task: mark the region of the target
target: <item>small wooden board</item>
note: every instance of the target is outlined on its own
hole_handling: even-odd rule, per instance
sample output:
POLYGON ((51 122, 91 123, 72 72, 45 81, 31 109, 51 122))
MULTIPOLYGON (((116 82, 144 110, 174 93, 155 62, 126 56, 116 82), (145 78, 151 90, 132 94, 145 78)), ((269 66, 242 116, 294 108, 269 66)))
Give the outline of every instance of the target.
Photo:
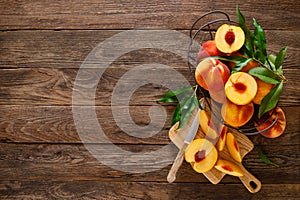
MULTIPOLYGON (((241 167, 244 172, 244 176, 240 177, 240 179, 248 190, 253 193, 259 191, 261 187, 261 182, 245 169, 242 163, 237 162, 233 159, 231 157, 225 145, 225 147, 222 152, 219 152, 219 157, 233 162, 241 167)), ((194 112, 187 125, 177 130, 178 122, 170 129, 169 134, 170 139, 179 149, 183 146, 185 137, 191 125, 190 121, 192 121, 194 117, 196 112, 194 112)), ((254 146, 250 139, 246 136, 242 134, 235 130, 230 130, 234 135, 239 145, 241 156, 243 157, 254 148, 254 146)), ((202 174, 213 184, 218 184, 226 174, 214 168, 209 171, 202 174)), ((195 138, 204 138, 204 135, 199 126, 197 134, 195 138)))

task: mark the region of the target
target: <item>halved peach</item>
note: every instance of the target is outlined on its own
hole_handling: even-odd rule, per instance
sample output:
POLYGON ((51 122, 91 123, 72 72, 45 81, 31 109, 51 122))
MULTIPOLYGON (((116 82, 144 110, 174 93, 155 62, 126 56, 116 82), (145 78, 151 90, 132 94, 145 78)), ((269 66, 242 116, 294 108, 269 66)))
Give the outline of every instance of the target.
POLYGON ((258 87, 256 95, 253 100, 254 103, 260 105, 262 100, 271 90, 274 86, 273 84, 270 84, 263 81, 257 78, 255 78, 255 79, 257 83, 257 89, 258 87))
POLYGON ((269 129, 261 133, 264 137, 270 138, 274 138, 278 137, 285 131, 286 125, 286 118, 284 112, 280 107, 276 107, 275 111, 272 110, 263 115, 258 121, 259 122, 255 122, 256 129, 259 131, 265 130, 267 128, 273 123, 276 118, 277 114, 278 116, 278 118, 276 123, 269 129))
POLYGON ((221 112, 222 117, 226 123, 234 127, 239 127, 245 125, 251 118, 254 113, 254 106, 252 102, 246 105, 237 105, 228 100, 227 100, 225 104, 222 105, 221 112))
POLYGON ((232 158, 238 162, 242 162, 242 158, 241 156, 239 147, 237 142, 234 136, 231 132, 228 132, 226 138, 226 145, 229 152, 232 158))
POLYGON ((215 35, 215 39, 216 45, 219 50, 224 53, 230 53, 238 51, 243 45, 245 41, 245 36, 244 32, 240 27, 232 25, 226 24, 222 24, 217 30, 215 35))
POLYGON ((199 124, 202 130, 206 136, 212 139, 214 139, 218 137, 218 135, 216 127, 214 123, 212 123, 211 113, 210 112, 205 110, 201 110, 199 114, 198 121, 199 119, 199 124))
POLYGON ((244 174, 243 170, 237 165, 232 162, 228 161, 229 160, 220 159, 216 162, 215 167, 215 168, 219 170, 220 171, 233 176, 243 176, 244 174))
POLYGON ((223 125, 222 124, 221 131, 221 132, 216 146, 218 151, 222 151, 223 150, 225 146, 226 140, 227 127, 223 125))
POLYGON ((250 74, 243 72, 237 72, 233 74, 229 77, 229 78, 225 85, 225 92, 228 99, 234 103, 238 105, 245 105, 251 102, 254 98, 257 92, 257 84, 255 80, 250 74))
POLYGON ((201 138, 200 138, 193 140, 187 147, 185 151, 185 160, 190 163, 195 171, 199 173, 203 173, 209 171, 214 166, 216 162, 218 157, 218 153, 216 149, 213 144, 209 141, 205 139, 201 138))

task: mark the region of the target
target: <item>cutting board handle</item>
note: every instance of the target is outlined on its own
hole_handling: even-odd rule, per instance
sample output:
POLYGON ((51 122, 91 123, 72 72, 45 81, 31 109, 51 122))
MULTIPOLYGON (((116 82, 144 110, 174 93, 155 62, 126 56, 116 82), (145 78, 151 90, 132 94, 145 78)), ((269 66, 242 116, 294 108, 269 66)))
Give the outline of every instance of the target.
POLYGON ((254 193, 258 192, 261 188, 261 182, 248 171, 242 166, 240 167, 242 167, 244 172, 244 176, 239 177, 241 181, 248 190, 249 192, 254 193))

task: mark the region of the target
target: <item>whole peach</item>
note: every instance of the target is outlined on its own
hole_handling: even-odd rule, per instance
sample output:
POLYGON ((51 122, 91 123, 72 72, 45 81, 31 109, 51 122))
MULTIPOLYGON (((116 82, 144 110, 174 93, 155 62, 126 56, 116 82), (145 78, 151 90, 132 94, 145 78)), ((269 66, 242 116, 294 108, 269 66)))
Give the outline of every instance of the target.
POLYGON ((198 84, 205 89, 209 91, 213 91, 215 92, 225 88, 224 87, 224 86, 230 75, 230 71, 226 65, 217 59, 213 58, 206 58, 200 62, 197 67, 195 73, 195 77, 198 84))
POLYGON ((204 58, 211 56, 222 56, 225 54, 221 52, 217 49, 216 44, 214 40, 210 40, 205 42, 204 42, 201 47, 198 53, 197 59, 197 63, 198 63, 204 58))

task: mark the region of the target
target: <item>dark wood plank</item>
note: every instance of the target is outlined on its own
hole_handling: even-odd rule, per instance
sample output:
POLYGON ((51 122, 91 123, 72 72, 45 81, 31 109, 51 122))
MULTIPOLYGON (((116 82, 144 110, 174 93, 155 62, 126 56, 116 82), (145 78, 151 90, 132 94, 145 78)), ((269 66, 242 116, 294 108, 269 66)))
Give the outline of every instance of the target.
POLYGON ((0 181, 0 197, 7 199, 29 199, 33 198, 44 199, 106 199, 116 200, 139 199, 147 200, 158 199, 162 199, 166 200, 170 199, 204 199, 208 200, 219 199, 229 200, 234 199, 254 199, 263 199, 267 200, 282 199, 295 199, 300 198, 299 193, 299 184, 264 184, 261 191, 255 194, 250 194, 241 184, 234 184, 222 185, 224 184, 215 185, 192 183, 176 183, 170 184, 166 183, 144 182, 136 183, 126 182, 122 183, 118 182, 79 181, 65 182, 43 181, 34 182, 28 181, 0 181))
MULTIPOLYGON (((1 119, 0 120, 0 140, 4 142, 21 142, 32 143, 36 142, 51 143, 80 143, 82 142, 77 132, 73 117, 72 108, 70 107, 40 106, 0 106, 1 119)), ((131 136, 122 130, 116 123, 109 106, 96 107, 98 121, 105 134, 108 136, 113 143, 142 144, 165 144, 169 143, 168 132, 167 128, 171 121, 171 116, 175 106, 168 106, 164 107, 168 116, 165 123, 161 127, 156 123, 152 124, 159 127, 158 132, 155 136, 143 139, 131 136)), ((128 108, 134 123, 140 126, 146 126, 150 123, 149 110, 149 106, 132 106, 128 108)), ((130 127, 133 126, 125 121, 131 121, 125 116, 117 116, 124 121, 123 125, 130 127)), ((157 116, 158 119, 164 120, 163 113, 157 116)), ((97 135, 95 135, 95 140, 97 139, 97 135)), ((85 130, 89 130, 88 126, 85 130)))
MULTIPOLYGON (((73 117, 72 108, 67 106, 0 106, 0 141, 4 142, 33 143, 80 143, 82 142, 77 132, 73 117)), ((116 123, 111 111, 111 107, 107 106, 100 106, 96 108, 98 121, 103 131, 113 143, 120 144, 168 144, 170 141, 168 137, 168 129, 175 106, 164 106, 167 116, 165 123, 162 125, 157 122, 152 122, 154 127, 158 128, 158 133, 152 137, 146 138, 139 138, 128 135, 131 133, 122 130, 116 123)), ((299 107, 291 106, 293 107, 283 107, 287 120, 287 125, 285 133, 281 137, 274 139, 265 139, 259 135, 251 138, 255 144, 261 143, 272 144, 281 143, 284 145, 299 144, 298 136, 300 124, 300 111, 299 107)), ((125 116, 117 116, 123 119, 123 126, 129 128, 134 127, 129 123, 133 122, 141 127, 146 126, 150 123, 149 110, 150 106, 130 106, 129 108, 132 119, 132 121, 125 116)), ((158 113, 157 119, 164 121, 164 117, 163 113, 158 113)), ((87 127, 83 130, 87 131, 91 129, 87 127)), ((97 135, 95 135, 95 140, 97 139, 97 135)), ((124 108, 119 107, 120 110, 124 108)))
MULTIPOLYGON (((131 71, 124 68, 108 68, 102 76, 98 83, 99 76, 96 69, 89 69, 85 70, 84 74, 76 84, 74 84, 78 70, 74 69, 33 68, 25 69, 0 69, 0 105, 10 105, 14 104, 21 105, 72 105, 72 94, 74 85, 81 89, 74 90, 74 94, 78 95, 78 100, 73 101, 73 105, 93 105, 95 100, 95 105, 111 105, 111 98, 116 85, 126 72, 131 71)), ((166 84, 165 80, 171 80, 170 84, 179 86, 176 89, 183 85, 183 79, 174 79, 174 73, 169 73, 168 69, 164 69, 159 67, 155 67, 156 72, 148 73, 147 76, 154 78, 146 82, 149 83, 139 87, 135 84, 144 79, 139 76, 131 76, 124 82, 118 83, 124 86, 116 94, 122 103, 127 100, 130 101, 130 105, 157 105, 156 101, 163 96, 168 89, 159 84, 151 84, 152 80, 166 84), (131 98, 127 96, 131 90, 135 90, 131 98), (157 78, 158 73, 163 73, 162 78, 157 78), (133 87, 125 87, 126 84, 131 84, 133 87)), ((287 106, 299 106, 300 84, 300 74, 298 69, 285 69, 285 75, 289 81, 284 86, 284 90, 280 100, 282 105, 287 106)), ((194 79, 187 67, 177 67, 177 71, 191 84, 195 84, 194 79)), ((143 73, 142 69, 140 72, 143 73)))
MULTIPOLYGON (((144 158, 137 156, 130 157, 124 156, 124 162, 116 161, 107 166, 96 160, 84 146, 80 144, 76 145, 68 144, 1 144, 0 149, 1 156, 0 163, 0 180, 41 181, 45 180, 60 181, 83 181, 85 180, 127 182, 125 181, 136 182, 166 182, 166 177, 169 171, 170 165, 177 153, 175 149, 169 152, 164 152, 160 154, 161 156, 160 163, 166 163, 160 166, 167 166, 162 168, 153 162, 149 163, 145 162, 146 154, 144 158), (112 167, 120 167, 121 165, 123 169, 141 170, 150 168, 157 171, 142 173, 128 173, 110 168, 112 167), (140 164, 138 166, 132 165, 132 162, 140 164)), ((248 154, 243 160, 244 166, 264 184, 294 184, 299 183, 299 175, 300 160, 299 151, 294 150, 300 145, 287 145, 281 144, 279 145, 264 145, 263 149, 265 153, 271 160, 279 165, 279 167, 270 166, 262 162, 258 155, 256 148, 248 154)), ((177 175, 176 182, 193 182, 210 183, 203 175, 195 173, 188 163, 184 162, 177 175)), ((136 152, 145 152, 154 151, 162 147, 162 145, 117 145, 127 151, 136 152)), ((102 144, 96 146, 102 154, 109 155, 114 157, 119 153, 107 151, 109 145, 102 144)), ((225 184, 234 183, 242 184, 237 177, 229 176, 225 176, 221 183, 225 184)), ((149 156, 148 160, 154 160, 149 156)))
POLYGON ((140 27, 158 27, 176 29, 187 29, 195 19, 206 12, 213 10, 223 10, 227 12, 235 19, 235 9, 237 3, 247 18, 248 18, 250 23, 253 16, 268 29, 290 29, 299 30, 298 24, 299 20, 299 1, 281 0, 263 2, 258 0, 247 2, 241 0, 237 1, 230 0, 225 2, 220 0, 214 1, 205 0, 200 2, 195 0, 190 1, 186 0, 182 1, 170 1, 156 0, 151 2, 142 0, 137 2, 129 1, 113 1, 109 0, 101 1, 90 0, 82 2, 78 0, 70 2, 65 0, 61 1, 47 2, 39 0, 29 1, 22 0, 18 1, 12 1, 6 0, 0 2, 0 20, 0 30, 33 29, 124 29, 140 27))
MULTIPOLYGON (((100 43, 116 34, 122 32, 115 30, 91 30, 57 31, 44 31, 36 30, 34 31, 18 31, 0 32, 0 68, 47 68, 51 67, 58 68, 79 68, 81 64, 89 53, 100 43)), ((285 63, 284 68, 295 68, 299 67, 300 59, 300 46, 296 41, 300 41, 300 32, 293 29, 286 31, 266 31, 267 43, 267 49, 272 53, 276 53, 285 46, 288 46, 287 57, 285 63)), ((174 56, 162 51, 154 50, 145 50, 141 50, 126 54, 115 60, 113 67, 120 68, 120 64, 124 68, 146 63, 159 63, 169 65, 174 64, 180 66, 183 61, 174 56)), ((177 46, 185 52, 188 48, 188 42, 184 46, 177 46)), ((141 37, 139 40, 146 43, 150 40, 141 37)), ((154 36, 152 40, 157 41, 161 41, 161 39, 154 36)), ((186 30, 181 32, 189 35, 186 30)), ((124 38, 124 42, 128 40, 128 38, 124 38)), ((100 59, 96 61, 102 63, 100 59)), ((121 49, 114 49, 117 51, 121 49)))

